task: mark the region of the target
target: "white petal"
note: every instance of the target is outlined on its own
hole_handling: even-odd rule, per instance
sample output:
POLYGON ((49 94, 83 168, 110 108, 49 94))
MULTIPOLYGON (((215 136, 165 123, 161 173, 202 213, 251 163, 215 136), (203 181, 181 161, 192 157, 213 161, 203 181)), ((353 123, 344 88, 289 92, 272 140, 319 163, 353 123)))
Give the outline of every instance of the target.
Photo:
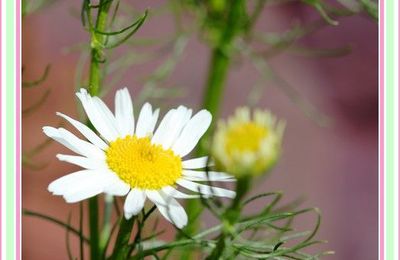
POLYGON ((96 172, 91 170, 82 170, 69 174, 57 179, 49 184, 48 189, 48 190, 56 195, 61 195, 69 188, 72 183, 83 181, 92 177, 96 175, 96 172))
POLYGON ((68 142, 78 150, 80 154, 90 158, 95 158, 104 159, 105 157, 104 151, 92 144, 86 141, 80 139, 73 134, 67 130, 62 128, 58 128, 58 130, 61 135, 68 142))
POLYGON ((182 179, 180 179, 176 181, 179 185, 187 189, 192 191, 199 192, 204 195, 209 196, 217 196, 221 197, 234 198, 237 194, 233 191, 221 188, 208 186, 208 185, 201 184, 186 180, 182 179))
POLYGON ((86 137, 91 143, 104 150, 108 148, 108 145, 90 129, 90 128, 78 121, 73 119, 70 117, 61 113, 57 112, 56 114, 62 117, 70 123, 86 137))
POLYGON ((151 142, 157 143, 162 145, 164 149, 169 149, 180 134, 184 126, 187 122, 189 113, 189 119, 191 113, 186 107, 182 106, 169 112, 165 117, 158 128, 151 142))
POLYGON ((74 193, 70 193, 63 196, 67 203, 74 203, 93 197, 103 192, 103 187, 96 185, 89 185, 84 189, 82 189, 74 193))
POLYGON ((167 134, 162 142, 163 147, 166 148, 170 148, 182 131, 183 127, 184 127, 188 120, 187 118, 188 110, 187 108, 183 106, 179 106, 176 110, 176 112, 173 117, 169 131, 167 131, 167 134))
POLYGON ((184 118, 184 125, 186 125, 189 121, 191 119, 192 113, 192 109, 187 109, 186 114, 184 118))
POLYGON ((113 175, 102 174, 97 172, 95 177, 80 182, 70 186, 63 195, 67 203, 72 203, 84 200, 91 197, 95 196, 104 191, 105 186, 113 180, 113 175))
POLYGON ((135 135, 140 138, 140 137, 144 137, 150 134, 152 134, 151 127, 153 123, 153 117, 152 108, 150 104, 149 103, 145 103, 142 108, 140 112, 137 124, 135 135))
POLYGON ((152 138, 152 143, 157 144, 162 144, 162 141, 164 137, 170 129, 171 125, 172 118, 173 118, 176 112, 176 109, 170 109, 161 121, 159 125, 152 138))
POLYGON ((102 116, 102 112, 97 106, 90 95, 89 95, 85 89, 80 89, 80 92, 77 92, 76 94, 81 102, 84 109, 89 119, 93 125, 97 130, 106 140, 111 141, 115 140, 118 136, 119 133, 116 130, 115 126, 108 125, 107 123, 102 116))
POLYGON ((50 127, 42 127, 45 134, 64 145, 68 148, 77 153, 85 156, 91 158, 97 158, 102 159, 105 157, 104 153, 101 149, 94 145, 86 141, 80 139, 70 132, 62 128, 57 129, 50 127))
POLYGON ((80 139, 73 134, 67 130, 62 128, 59 128, 58 130, 60 134, 64 137, 65 140, 78 149, 80 154, 87 156, 85 157, 104 159, 105 157, 104 151, 101 150, 101 149, 94 145, 86 141, 80 139))
POLYGON ((123 137, 121 133, 118 130, 117 123, 115 118, 113 114, 110 110, 102 100, 96 96, 95 96, 91 98, 93 99, 94 104, 97 108, 98 112, 101 114, 102 118, 109 127, 113 129, 113 131, 118 132, 120 137, 123 137))
POLYGON ((192 117, 182 131, 182 132, 172 147, 172 149, 174 152, 182 157, 186 155, 193 150, 193 149, 197 144, 199 140, 207 130, 210 125, 212 117, 210 113, 206 110, 202 110, 192 117))
POLYGON ((63 196, 69 196, 78 193, 82 191, 91 189, 91 187, 101 188, 103 189, 105 182, 104 176, 93 175, 85 179, 81 179, 81 180, 70 184, 68 188, 63 192, 63 196))
POLYGON ((124 205, 124 214, 126 219, 130 219, 133 215, 136 215, 143 209, 146 197, 145 193, 142 190, 135 188, 131 190, 126 198, 124 205))
POLYGON ((64 161, 73 164, 77 165, 83 168, 90 169, 107 169, 107 166, 104 160, 94 159, 81 156, 67 155, 61 154, 57 154, 56 156, 60 161, 64 161))
POLYGON ((209 172, 201 171, 184 170, 183 173, 184 179, 194 181, 213 181, 228 182, 232 182, 237 181, 233 177, 227 174, 221 172, 207 171, 209 172))
POLYGON ((117 196, 124 196, 129 192, 130 188, 130 186, 129 185, 118 178, 118 179, 113 182, 105 187, 104 192, 110 195, 117 196))
POLYGON ((182 168, 187 169, 197 169, 206 168, 208 162, 208 166, 213 166, 213 163, 208 161, 208 158, 207 156, 203 156, 205 157, 201 157, 187 160, 182 162, 182 168))
POLYGON ((80 154, 80 151, 75 147, 65 140, 63 136, 59 133, 58 129, 57 129, 53 127, 46 126, 42 128, 44 133, 45 134, 49 137, 63 145, 72 151, 76 153, 80 154))
POLYGON ((134 131, 134 115, 133 110, 132 101, 131 97, 127 88, 123 88, 125 89, 118 90, 116 93, 115 98, 115 117, 118 129, 122 136, 131 135, 133 135, 134 131))
POLYGON ((160 204, 164 204, 162 205, 167 206, 167 202, 165 202, 165 201, 161 195, 160 195, 158 190, 146 190, 145 192, 147 197, 154 203, 160 204))
POLYGON ((177 198, 180 199, 184 199, 199 198, 199 195, 191 195, 183 193, 174 188, 170 186, 167 186, 162 188, 162 192, 171 197, 177 198))
POLYGON ((151 133, 153 133, 155 128, 155 126, 157 122, 159 115, 160 110, 159 108, 157 109, 153 112, 152 119, 152 121, 150 125, 149 126, 148 132, 151 133))
POLYGON ((187 225, 188 219, 187 215, 185 211, 181 205, 172 197, 163 194, 156 191, 146 191, 146 194, 150 200, 154 202, 161 214, 169 221, 179 228, 182 228, 187 225))

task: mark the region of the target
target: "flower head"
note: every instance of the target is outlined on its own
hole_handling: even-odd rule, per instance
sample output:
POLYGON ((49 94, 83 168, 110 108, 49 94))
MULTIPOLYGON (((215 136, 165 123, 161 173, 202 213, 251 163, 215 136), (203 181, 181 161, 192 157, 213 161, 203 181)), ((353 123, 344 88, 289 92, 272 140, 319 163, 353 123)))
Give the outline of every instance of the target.
POLYGON ((218 167, 238 177, 246 175, 259 175, 272 167, 277 160, 281 149, 281 143, 284 127, 284 122, 278 122, 272 114, 266 111, 255 110, 252 118, 248 108, 240 108, 236 110, 234 117, 229 118, 226 122, 220 121, 213 139, 212 153, 218 167))
POLYGON ((159 109, 153 110, 151 105, 147 103, 142 107, 135 125, 132 101, 127 88, 117 91, 115 98, 115 113, 111 112, 101 99, 89 95, 83 88, 77 94, 88 117, 98 134, 82 123, 63 114, 57 113, 75 127, 87 140, 82 140, 64 128, 43 127, 44 134, 65 146, 78 155, 57 155, 58 159, 80 166, 85 169, 62 177, 52 182, 48 187, 49 191, 56 195, 62 195, 68 203, 81 201, 101 193, 117 196, 126 196, 124 207, 124 214, 127 220, 141 211, 147 198, 155 204, 162 215, 180 229, 187 224, 187 216, 185 211, 176 199, 186 199, 199 197, 198 194, 189 194, 178 191, 177 185, 204 196, 235 197, 235 192, 226 189, 213 187, 197 182, 212 181, 235 181, 232 177, 223 173, 201 170, 206 168, 208 159, 205 157, 183 160, 194 148, 211 123, 211 114, 203 109, 192 117, 192 110, 182 106, 171 110, 164 116, 156 130, 156 125, 159 114, 159 109))

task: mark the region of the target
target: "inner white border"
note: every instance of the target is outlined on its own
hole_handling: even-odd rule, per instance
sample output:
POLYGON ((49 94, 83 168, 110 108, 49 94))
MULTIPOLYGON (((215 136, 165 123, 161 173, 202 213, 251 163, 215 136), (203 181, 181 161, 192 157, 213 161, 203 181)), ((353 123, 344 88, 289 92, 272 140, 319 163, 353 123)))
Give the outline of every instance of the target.
POLYGON ((398 61, 399 53, 399 0, 394 1, 395 18, 394 31, 394 46, 395 46, 394 51, 395 62, 394 63, 394 85, 394 119, 393 117, 394 125, 394 156, 395 160, 394 165, 394 195, 395 195, 393 208, 395 213, 394 220, 395 218, 394 225, 395 232, 394 239, 394 259, 399 259, 399 233, 398 235, 399 227, 399 222, 398 224, 399 216, 399 175, 398 177, 399 170, 399 166, 398 162, 399 156, 399 146, 398 148, 399 140, 398 136, 399 130, 399 92, 399 59, 398 61))
POLYGON ((1 126, 2 124, 1 131, 1 151, 2 155, 1 172, 2 173, 1 178, 1 210, 2 214, 1 219, 1 225, 2 229, 1 232, 2 244, 1 259, 6 259, 6 247, 5 243, 6 233, 6 221, 5 217, 6 207, 6 199, 5 201, 6 195, 5 180, 4 176, 6 171, 6 162, 4 157, 6 149, 5 142, 5 131, 6 113, 5 109, 6 105, 5 106, 6 101, 5 94, 6 78, 7 76, 5 72, 5 51, 6 45, 5 41, 2 40, 6 38, 5 35, 5 31, 6 26, 5 21, 5 1, 1 1, 1 37, 2 41, 1 48, 1 93, 1 126))

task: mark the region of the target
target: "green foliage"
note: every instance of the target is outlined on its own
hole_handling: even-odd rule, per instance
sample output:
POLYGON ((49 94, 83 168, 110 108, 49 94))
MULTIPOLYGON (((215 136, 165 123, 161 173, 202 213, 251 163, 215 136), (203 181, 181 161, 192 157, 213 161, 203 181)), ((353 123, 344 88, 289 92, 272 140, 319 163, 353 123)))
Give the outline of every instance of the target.
MULTIPOLYGON (((213 114, 215 122, 222 104, 228 75, 233 64, 240 59, 249 61, 260 74, 255 87, 243 89, 248 94, 251 105, 256 105, 266 83, 271 81, 307 116, 322 126, 328 125, 330 119, 320 112, 276 71, 269 64, 269 59, 283 53, 295 54, 310 57, 338 57, 351 52, 351 46, 346 45, 333 48, 312 48, 299 44, 299 40, 328 26, 338 26, 341 18, 356 14, 355 10, 333 7, 322 0, 304 0, 298 1, 315 9, 321 17, 308 23, 296 23, 285 31, 275 32, 260 31, 256 25, 260 15, 272 5, 289 4, 293 1, 267 0, 203 0, 169 0, 158 9, 136 10, 124 1, 114 0, 82 1, 80 19, 91 40, 72 47, 67 51, 79 51, 81 55, 77 67, 75 88, 86 87, 92 95, 99 96, 106 94, 109 89, 116 85, 132 66, 163 58, 153 72, 143 80, 143 90, 137 99, 139 103, 152 98, 161 99, 177 97, 184 89, 164 87, 184 54, 189 40, 194 34, 198 34, 209 50, 210 61, 204 87, 203 106, 213 114), (164 38, 147 39, 134 37, 147 20, 160 13, 168 12, 174 16, 176 31, 164 38), (113 51, 123 45, 130 50, 121 54, 113 51), (141 48, 151 46, 150 52, 141 48), (84 73, 86 66, 90 70, 84 73)), ((315 246, 326 242, 318 240, 316 236, 321 224, 321 214, 317 208, 300 209, 298 200, 282 205, 283 192, 270 192, 247 198, 251 189, 254 185, 251 179, 240 179, 236 187, 237 196, 231 203, 213 198, 203 198, 188 203, 189 226, 183 230, 176 229, 176 241, 164 241, 159 238, 166 229, 158 229, 158 220, 154 218, 155 206, 127 221, 121 213, 118 198, 105 198, 103 211, 99 211, 99 204, 104 200, 100 197, 91 198, 85 209, 83 202, 79 207, 79 228, 71 226, 71 213, 65 221, 24 209, 24 215, 43 219, 66 229, 66 246, 69 259, 77 259, 70 247, 70 235, 79 237, 79 259, 84 259, 84 248, 89 247, 91 259, 191 259, 198 257, 211 260, 216 259, 318 259, 334 252, 321 250, 315 246), (207 209, 216 218, 217 224, 200 232, 200 218, 202 209, 207 209), (309 230, 295 230, 298 226, 303 227, 303 217, 315 215, 314 227, 309 230), (256 212, 248 214, 248 206, 255 202, 263 206, 256 212), (89 235, 85 236, 83 223, 86 216, 89 221, 89 235)), ((39 170, 46 165, 35 163, 32 157, 51 143, 47 140, 30 151, 23 153, 23 165, 39 170)), ((377 20, 377 4, 370 0, 359 0, 360 11, 377 20)), ((34 3, 26 0, 22 4, 24 16, 53 2, 44 0, 34 3)), ((25 89, 37 87, 44 83, 50 71, 48 65, 38 80, 26 81, 22 84, 25 89)), ((46 100, 51 90, 46 90, 40 99, 31 106, 23 110, 24 116, 34 113, 46 100)), ((198 154, 204 154, 209 152, 211 129, 202 142, 198 154)))
POLYGON ((26 17, 24 16, 31 14, 51 5, 55 3, 57 1, 55 0, 22 0, 21 5, 21 11, 22 17, 26 17))
MULTIPOLYGON (((35 155, 47 147, 51 142, 49 138, 29 151, 23 151, 22 158, 22 165, 29 168, 33 170, 40 170, 47 166, 47 163, 37 163, 33 158, 35 155)), ((32 104, 28 107, 22 109, 22 116, 25 117, 31 115, 44 105, 49 96, 51 92, 51 89, 46 89, 39 99, 32 104)), ((22 81, 22 89, 24 90, 37 87, 42 86, 48 77, 50 70, 51 66, 47 65, 42 75, 39 79, 31 81, 22 81)), ((22 68, 22 72, 24 72, 24 68, 22 68)))

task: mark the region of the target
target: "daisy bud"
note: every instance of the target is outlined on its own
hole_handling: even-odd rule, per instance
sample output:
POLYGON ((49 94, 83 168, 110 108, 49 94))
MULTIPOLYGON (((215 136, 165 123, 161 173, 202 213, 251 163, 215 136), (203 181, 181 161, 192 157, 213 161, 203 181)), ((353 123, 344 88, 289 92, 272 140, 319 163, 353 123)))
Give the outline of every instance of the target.
POLYGON ((219 122, 213 139, 212 152, 217 167, 239 178, 250 175, 257 176, 271 169, 279 157, 281 150, 282 137, 285 125, 283 121, 278 121, 269 111, 254 110, 252 117, 249 108, 246 107, 237 109, 233 117, 228 118, 228 120, 219 122))

